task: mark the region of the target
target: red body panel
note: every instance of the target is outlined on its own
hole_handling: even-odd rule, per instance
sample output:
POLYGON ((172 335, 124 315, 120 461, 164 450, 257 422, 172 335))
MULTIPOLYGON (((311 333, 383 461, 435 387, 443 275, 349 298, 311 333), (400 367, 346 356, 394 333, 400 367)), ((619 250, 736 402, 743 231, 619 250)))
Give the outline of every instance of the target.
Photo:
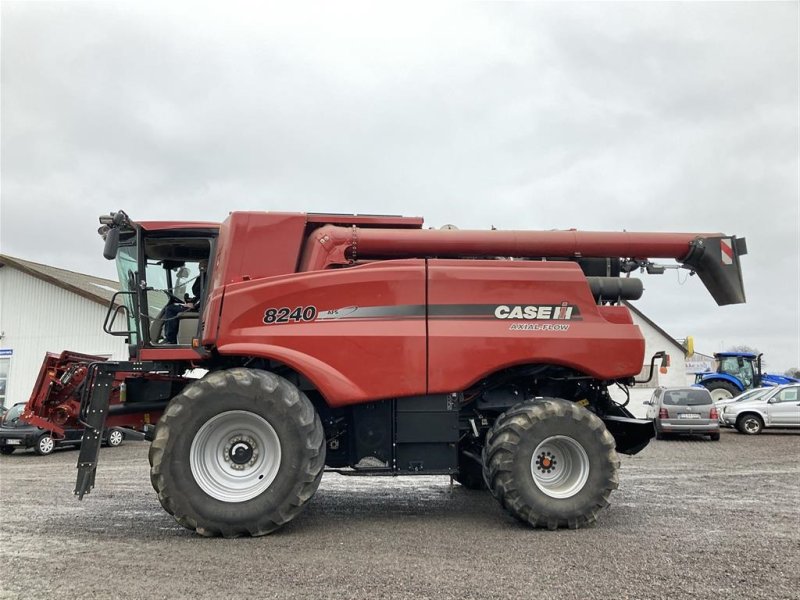
POLYGON ((277 277, 227 286, 217 348, 222 355, 259 356, 283 362, 309 378, 333 407, 385 398, 463 390, 494 371, 520 364, 552 364, 570 367, 599 379, 614 379, 636 375, 641 369, 645 343, 638 328, 617 315, 617 323, 604 318, 593 299, 581 270, 575 263, 453 260, 401 260, 380 262, 348 268, 277 277), (554 327, 512 329, 524 321, 498 319, 493 313, 497 305, 558 305, 569 300, 580 320, 558 321, 554 327), (265 311, 283 308, 294 310, 314 306, 315 320, 264 324, 265 311))
POLYGON ((526 364, 548 364, 566 366, 601 380, 614 379, 636 375, 641 369, 644 352, 644 341, 638 326, 612 324, 600 314, 578 265, 570 262, 553 262, 438 260, 429 262, 429 305, 479 305, 498 306, 561 305, 565 300, 577 308, 581 318, 566 320, 497 319, 494 315, 438 318, 432 315, 429 320, 429 393, 451 392, 465 389, 489 374, 511 366, 526 364))
POLYGON ((299 371, 314 383, 332 406, 417 394, 426 390, 426 330, 424 316, 360 317, 347 309, 355 307, 425 306, 425 260, 398 260, 354 267, 349 269, 290 275, 227 285, 216 348, 223 355, 259 356, 284 362, 299 371), (271 309, 307 307, 315 307, 316 318, 310 321, 264 324, 265 311, 271 309), (338 309, 340 314, 326 313, 338 309))

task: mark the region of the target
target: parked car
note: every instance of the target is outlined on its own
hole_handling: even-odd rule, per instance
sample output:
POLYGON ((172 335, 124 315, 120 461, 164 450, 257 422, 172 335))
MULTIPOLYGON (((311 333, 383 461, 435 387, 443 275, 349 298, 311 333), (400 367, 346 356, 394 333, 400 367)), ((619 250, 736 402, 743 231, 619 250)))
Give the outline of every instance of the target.
POLYGON ((724 421, 722 417, 723 408, 728 405, 740 402, 754 400, 764 395, 772 392, 775 388, 756 388, 744 392, 733 398, 715 401, 714 404, 718 411, 720 426, 723 427, 729 427, 724 421))
POLYGON ((654 392, 651 398, 643 403, 648 406, 647 418, 654 419, 657 439, 662 439, 675 434, 689 434, 708 435, 712 441, 720 440, 720 432, 718 414, 709 391, 703 388, 695 387, 671 388, 658 387, 654 392))
MULTIPOLYGON (((16 403, 3 416, 0 422, 0 454, 7 455, 11 454, 18 448, 26 449, 31 447, 38 455, 48 455, 57 447, 73 445, 80 445, 84 428, 66 428, 64 438, 57 438, 49 431, 29 424, 19 419, 27 403, 16 403)), ((124 439, 124 434, 120 429, 113 428, 106 431, 104 435, 104 442, 110 446, 119 446, 124 439)))
POLYGON ((791 384, 769 388, 767 393, 744 401, 730 404, 724 407, 721 418, 727 426, 736 427, 741 433, 753 435, 759 433, 765 428, 791 428, 800 427, 800 384, 791 384))

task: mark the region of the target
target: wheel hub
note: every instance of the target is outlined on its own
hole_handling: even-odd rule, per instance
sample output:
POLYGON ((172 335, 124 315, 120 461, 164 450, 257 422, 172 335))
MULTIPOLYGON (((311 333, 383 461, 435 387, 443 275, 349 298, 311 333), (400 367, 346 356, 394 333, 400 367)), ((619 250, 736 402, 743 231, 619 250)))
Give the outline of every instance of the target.
POLYGON ((256 440, 246 436, 233 436, 223 450, 223 459, 231 463, 232 468, 238 470, 242 470, 254 464, 258 457, 258 452, 256 440))
POLYGON ((557 464, 554 455, 550 452, 543 452, 536 458, 536 463, 539 471, 544 473, 548 473, 552 472, 555 468, 557 464))
POLYGON ((584 487, 589 475, 589 459, 582 445, 571 437, 558 435, 546 438, 536 448, 531 458, 530 470, 535 485, 545 494, 553 498, 568 498, 574 496, 584 487))

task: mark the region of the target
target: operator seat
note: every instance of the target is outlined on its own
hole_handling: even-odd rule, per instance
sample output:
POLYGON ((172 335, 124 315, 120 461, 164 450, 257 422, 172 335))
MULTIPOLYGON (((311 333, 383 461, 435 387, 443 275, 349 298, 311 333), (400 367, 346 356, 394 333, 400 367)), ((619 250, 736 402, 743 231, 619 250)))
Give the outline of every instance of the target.
MULTIPOLYGON (((178 345, 190 345, 197 332, 199 312, 195 311, 186 311, 177 315, 179 326, 177 339, 178 345)), ((150 327, 150 337, 151 343, 156 344, 165 345, 163 332, 165 323, 164 314, 166 307, 164 307, 154 319, 152 319, 150 327)))
POLYGON ((194 337, 196 336, 198 327, 199 312, 193 311, 186 311, 178 315, 179 325, 179 329, 177 339, 178 345, 191 345, 194 337))

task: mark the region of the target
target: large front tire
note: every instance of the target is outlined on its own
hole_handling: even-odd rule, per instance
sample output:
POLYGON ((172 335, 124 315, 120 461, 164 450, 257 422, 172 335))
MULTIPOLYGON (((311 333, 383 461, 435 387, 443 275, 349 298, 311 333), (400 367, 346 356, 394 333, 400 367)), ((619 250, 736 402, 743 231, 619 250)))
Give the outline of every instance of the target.
POLYGON ((325 440, 321 422, 309 399, 288 381, 274 374, 252 369, 236 368, 216 372, 189 386, 172 400, 160 420, 150 449, 151 481, 162 505, 180 524, 205 536, 237 537, 244 535, 261 536, 272 532, 299 514, 316 491, 322 476, 325 460, 325 440))
POLYGON ((499 417, 488 435, 483 454, 485 478, 494 496, 514 517, 535 527, 546 527, 552 530, 562 527, 577 528, 594 524, 599 511, 607 506, 610 493, 618 487, 619 460, 615 450, 615 440, 598 417, 584 408, 566 400, 547 398, 517 405, 499 417))

